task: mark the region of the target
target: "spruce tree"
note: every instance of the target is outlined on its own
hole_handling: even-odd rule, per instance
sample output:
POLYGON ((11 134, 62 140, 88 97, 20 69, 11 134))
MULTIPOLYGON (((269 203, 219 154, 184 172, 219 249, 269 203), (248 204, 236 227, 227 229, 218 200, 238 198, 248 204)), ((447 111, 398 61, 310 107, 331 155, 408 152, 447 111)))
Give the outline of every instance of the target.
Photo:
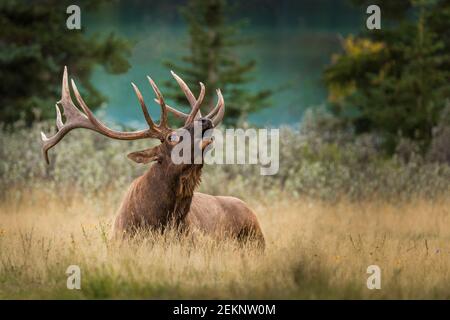
MULTIPOLYGON (((249 92, 247 85, 253 80, 251 74, 255 67, 255 60, 243 60, 238 54, 239 47, 248 43, 248 39, 244 39, 237 34, 244 22, 230 22, 229 18, 230 10, 226 0, 190 0, 186 6, 180 10, 188 26, 189 41, 188 46, 188 54, 181 57, 181 62, 165 61, 165 65, 181 76, 197 96, 199 91, 198 83, 203 82, 207 89, 202 110, 207 111, 213 109, 216 99, 215 89, 220 88, 225 98, 226 110, 225 124, 234 124, 245 119, 248 114, 269 106, 268 99, 272 93, 271 89, 254 92, 249 92)), ((186 99, 174 82, 170 81, 165 84, 170 90, 168 96, 181 105, 186 104, 186 99)))
POLYGON ((67 65, 72 76, 77 78, 82 85, 83 95, 91 108, 98 107, 105 99, 89 80, 93 69, 97 65, 102 65, 109 73, 121 73, 127 71, 129 67, 126 57, 130 52, 130 47, 127 41, 112 34, 105 37, 97 35, 86 36, 86 27, 83 23, 83 15, 87 10, 100 9, 99 5, 104 1, 92 3, 87 1, 78 1, 82 14, 82 21, 81 30, 69 30, 66 26, 66 9, 73 1, 47 0, 37 1, 15 0, 7 0, 0 3, 0 76, 1 80, 0 93, 0 122, 11 123, 21 119, 30 124, 37 119, 55 118, 55 103, 61 93, 61 83, 63 67, 67 65))
POLYGON ((325 71, 325 80, 330 88, 332 105, 336 113, 353 124, 357 133, 372 132, 379 134, 383 139, 386 150, 390 153, 394 151, 402 137, 416 141, 425 152, 431 141, 433 127, 438 123, 440 114, 450 96, 450 56, 448 39, 445 35, 450 27, 450 6, 448 1, 424 1, 411 3, 409 15, 415 15, 416 19, 406 18, 399 23, 366 33, 356 38, 347 38, 344 43, 344 53, 335 57, 335 62, 325 71))

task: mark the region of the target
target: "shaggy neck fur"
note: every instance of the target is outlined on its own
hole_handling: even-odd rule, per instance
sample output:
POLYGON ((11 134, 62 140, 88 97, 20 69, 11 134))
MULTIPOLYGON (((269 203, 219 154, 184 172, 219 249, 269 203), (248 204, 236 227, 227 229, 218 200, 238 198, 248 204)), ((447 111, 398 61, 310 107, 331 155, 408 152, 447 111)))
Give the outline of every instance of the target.
POLYGON ((156 210, 158 213, 159 224, 163 227, 172 222, 178 227, 183 227, 183 223, 186 216, 190 209, 191 204, 194 191, 201 181, 201 165, 193 165, 184 170, 181 174, 174 174, 170 172, 168 168, 158 167, 162 164, 154 164, 144 176, 147 192, 147 196, 151 196, 157 204, 156 210))
POLYGON ((184 221, 184 219, 189 211, 191 204, 193 195, 196 187, 200 184, 201 180, 201 166, 196 165, 191 167, 187 170, 182 175, 178 177, 178 180, 175 195, 175 203, 173 213, 173 218, 176 223, 180 223, 184 221))

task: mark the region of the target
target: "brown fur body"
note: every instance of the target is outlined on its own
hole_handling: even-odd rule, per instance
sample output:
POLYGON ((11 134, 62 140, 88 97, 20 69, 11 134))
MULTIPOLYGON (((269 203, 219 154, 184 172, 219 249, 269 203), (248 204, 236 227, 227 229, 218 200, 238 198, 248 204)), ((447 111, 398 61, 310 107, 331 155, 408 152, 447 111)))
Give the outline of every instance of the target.
POLYGON ((120 237, 133 235, 137 229, 142 228, 148 230, 164 230, 169 224, 173 223, 182 230, 196 229, 218 238, 232 238, 240 240, 256 240, 260 246, 264 246, 264 237, 255 214, 244 202, 237 198, 225 196, 215 196, 194 192, 195 187, 200 183, 201 166, 190 166, 187 171, 177 176, 165 173, 164 164, 155 163, 145 174, 134 181, 128 191, 119 210, 114 226, 114 235, 120 237))

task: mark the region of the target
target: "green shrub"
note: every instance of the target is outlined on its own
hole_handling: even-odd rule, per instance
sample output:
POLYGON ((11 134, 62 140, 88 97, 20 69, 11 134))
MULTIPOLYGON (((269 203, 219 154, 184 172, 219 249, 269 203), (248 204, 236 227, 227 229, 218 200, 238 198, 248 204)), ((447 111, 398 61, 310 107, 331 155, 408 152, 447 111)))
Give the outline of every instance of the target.
MULTIPOLYGON (((302 123, 301 130, 285 127, 280 130, 280 170, 275 176, 260 176, 260 165, 206 165, 200 190, 207 193, 233 195, 247 200, 256 199, 269 202, 275 199, 286 199, 302 197, 311 197, 329 201, 336 201, 343 198, 354 200, 379 197, 383 199, 396 201, 409 199, 416 196, 435 197, 448 193, 450 184, 450 168, 448 164, 429 161, 414 153, 407 160, 398 156, 387 158, 379 152, 376 137, 370 136, 347 137, 343 134, 336 134, 331 140, 318 130, 303 131, 309 124, 302 123)), ((2 130, 0 141, 0 184, 3 196, 38 188, 44 192, 60 197, 68 197, 75 192, 83 192, 87 198, 93 199, 107 190, 112 196, 121 195, 134 178, 142 174, 147 167, 131 163, 125 156, 130 152, 148 147, 155 142, 141 141, 128 142, 111 140, 88 131, 79 130, 71 133, 56 147, 50 151, 51 164, 47 167, 42 156, 39 132, 43 129, 48 132, 48 124, 41 123, 28 128, 17 125, 14 131, 2 130)))

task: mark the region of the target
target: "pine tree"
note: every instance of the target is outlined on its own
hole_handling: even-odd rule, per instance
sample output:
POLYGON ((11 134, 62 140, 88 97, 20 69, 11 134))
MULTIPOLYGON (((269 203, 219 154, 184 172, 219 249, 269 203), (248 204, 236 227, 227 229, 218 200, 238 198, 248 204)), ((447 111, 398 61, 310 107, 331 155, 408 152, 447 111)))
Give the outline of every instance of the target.
MULTIPOLYGON (((66 26, 66 8, 73 2, 56 0, 29 1, 23 0, 5 0, 0 5, 0 76, 1 80, 0 93, 0 121, 4 123, 12 123, 20 119, 30 124, 37 119, 54 118, 55 112, 54 105, 61 93, 61 78, 64 65, 68 66, 72 76, 78 78, 82 84, 83 95, 90 106, 94 108, 100 105, 105 99, 95 88, 89 80, 94 67, 99 64, 104 66, 107 72, 114 73, 121 73, 127 71, 129 67, 126 57, 130 52, 129 43, 111 34, 105 38, 94 35, 87 37, 85 33, 86 29, 83 23, 81 30, 68 30, 66 26)), ((99 1, 94 4, 86 1, 79 1, 78 3, 83 13, 88 9, 98 9, 99 1)))
MULTIPOLYGON (((238 38, 238 32, 243 22, 230 23, 228 19, 229 9, 226 0, 190 0, 186 6, 180 10, 188 25, 189 41, 189 54, 181 58, 181 63, 166 61, 165 65, 181 76, 188 83, 195 94, 199 92, 198 83, 203 82, 207 89, 205 97, 203 110, 207 111, 212 109, 215 103, 216 97, 215 89, 220 88, 224 96, 226 105, 226 116, 224 120, 224 124, 234 124, 245 119, 248 114, 269 106, 268 99, 272 93, 271 89, 251 93, 246 86, 252 81, 251 74, 255 67, 255 60, 244 61, 237 54, 239 47, 248 43, 248 39, 238 38)), ((185 97, 180 92, 179 88, 175 86, 173 82, 167 82, 166 86, 170 89, 168 96, 181 105, 185 104, 185 97)))
POLYGON ((449 26, 450 6, 445 0, 431 3, 415 3, 413 7, 417 16, 416 20, 405 20, 401 23, 375 32, 371 32, 355 40, 350 38, 345 41, 345 53, 335 58, 335 62, 326 70, 325 79, 332 93, 334 110, 353 124, 357 133, 374 132, 380 135, 388 152, 393 152, 402 137, 416 141, 425 152, 431 141, 433 127, 438 123, 440 114, 450 96, 450 52, 444 49, 449 47, 449 43, 445 41, 442 14, 446 11, 447 21, 445 25, 449 26), (439 25, 440 29, 434 28, 437 12, 440 16, 439 25), (441 10, 436 10, 436 6, 441 6, 441 10))

